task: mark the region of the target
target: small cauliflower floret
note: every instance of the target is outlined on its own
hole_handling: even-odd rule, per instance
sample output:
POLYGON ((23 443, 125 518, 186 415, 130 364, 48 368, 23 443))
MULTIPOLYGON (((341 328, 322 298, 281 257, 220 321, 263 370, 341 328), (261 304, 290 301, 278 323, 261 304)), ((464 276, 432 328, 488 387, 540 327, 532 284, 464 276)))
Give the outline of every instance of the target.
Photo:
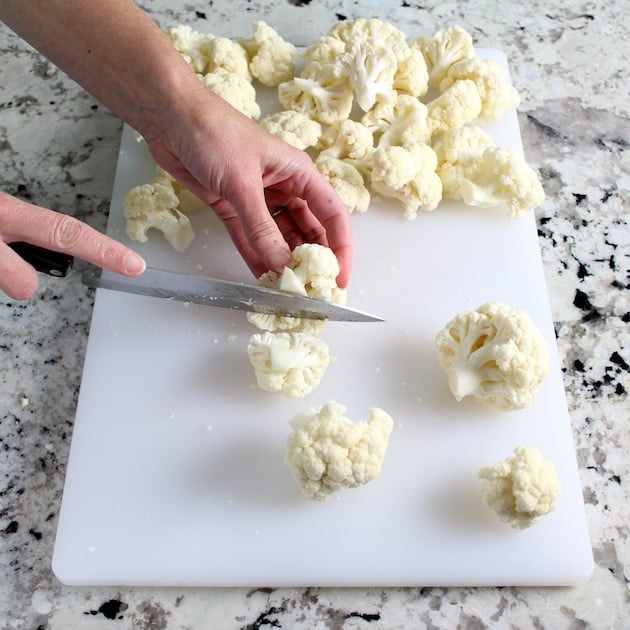
POLYGON ((319 146, 321 150, 320 155, 341 159, 351 158, 352 159, 362 159, 372 152, 373 148, 373 134, 371 130, 361 123, 350 119, 346 119, 328 127, 324 131, 320 140, 319 146))
POLYGON ((355 423, 345 416, 347 408, 332 400, 321 406, 308 409, 291 420, 292 431, 288 437, 285 460, 296 483, 306 498, 325 501, 334 493, 343 489, 360 487, 375 479, 381 471, 394 421, 386 412, 378 408, 369 409, 367 421, 355 423))
MULTIPOLYGON (((341 304, 345 302, 346 296, 346 291, 337 287, 336 278, 339 273, 339 267, 337 259, 332 250, 319 244, 305 243, 296 247, 292 253, 292 259, 288 267, 292 272, 291 282, 294 288, 289 290, 318 299, 341 304), (303 291, 296 291, 295 287, 297 283, 301 284, 303 291)), ((326 320, 318 319, 307 319, 269 314, 247 312, 247 318, 249 322, 261 329, 270 331, 281 330, 299 331, 315 335, 320 334, 326 320)), ((258 283, 262 286, 273 288, 280 288, 283 281, 284 273, 280 274, 273 271, 269 271, 258 278, 258 283)))
POLYGON ((433 136, 440 134, 450 129, 462 127, 478 118, 481 112, 481 99, 475 83, 469 80, 457 81, 439 96, 427 104, 428 116, 428 124, 433 136))
POLYGON ((312 61, 299 76, 278 85, 278 98, 281 105, 286 109, 298 111, 323 124, 329 125, 348 118, 352 109, 353 99, 353 92, 347 80, 342 80, 336 77, 333 64, 320 64, 312 61))
POLYGON ((249 68, 249 62, 247 54, 245 50, 238 42, 226 37, 215 37, 204 44, 204 50, 208 60, 204 74, 215 71, 219 68, 240 75, 248 81, 253 80, 249 68))
POLYGON ((431 36, 421 36, 410 41, 410 48, 419 50, 423 54, 429 74, 429 86, 434 88, 438 87, 452 65, 458 62, 475 57, 473 41, 471 35, 464 29, 458 26, 451 26, 437 31, 431 36))
POLYGON ((303 57, 305 65, 305 69, 308 73, 309 64, 313 63, 319 66, 325 65, 330 66, 334 65, 338 57, 345 51, 346 43, 338 38, 327 35, 319 38, 304 50, 303 57))
POLYGON ((268 131, 292 146, 301 150, 317 145, 320 140, 322 133, 322 125, 316 121, 311 119, 303 113, 291 110, 285 110, 268 116, 260 120, 260 125, 268 131))
POLYGON ((476 57, 452 64, 445 77, 440 83, 440 91, 444 92, 456 82, 464 80, 471 80, 475 83, 481 99, 481 112, 479 118, 484 120, 491 121, 498 120, 505 111, 518 105, 519 97, 517 90, 510 83, 503 67, 494 61, 481 59, 476 57))
POLYGON ((241 75, 226 70, 218 67, 215 71, 204 75, 199 75, 202 83, 240 112, 252 119, 259 119, 261 112, 260 108, 256 101, 256 92, 254 86, 245 78, 241 75))
POLYGON ((167 37, 196 73, 203 74, 208 71, 208 56, 206 46, 215 37, 212 35, 198 32, 187 25, 178 25, 167 30, 167 37))
POLYGON ((319 384, 331 360, 328 345, 318 337, 301 333, 287 332, 252 334, 248 347, 248 355, 255 372, 257 384, 260 389, 270 392, 279 392, 292 399, 303 398, 312 392, 319 384))
POLYGON ((315 161, 315 165, 325 178, 333 187, 347 208, 350 213, 358 212, 362 213, 368 210, 371 198, 369 189, 366 187, 364 178, 357 168, 347 161, 324 155, 320 155, 315 161))
POLYGON ((391 98, 394 93, 393 84, 398 65, 396 56, 392 50, 378 40, 370 38, 348 41, 344 52, 339 57, 337 61, 337 71, 342 75, 347 76, 353 91, 358 106, 365 112, 369 111, 376 102, 378 97, 384 96, 391 98))
POLYGON ((369 39, 376 41, 392 50, 396 55, 397 59, 403 58, 407 55, 409 47, 403 32, 390 23, 376 18, 358 18, 351 20, 345 20, 338 23, 329 30, 327 36, 338 39, 346 44, 350 42, 356 42, 369 39))
POLYGON ((263 21, 255 21, 254 26, 254 35, 252 39, 239 41, 243 48, 247 51, 249 58, 249 69, 253 77, 257 79, 266 86, 276 86, 283 82, 290 80, 294 76, 297 56, 297 50, 295 46, 283 38, 271 27, 263 21))
POLYGON ((487 504, 500 518, 516 529, 524 529, 533 525, 539 517, 549 513, 556 508, 560 487, 555 467, 551 462, 544 460, 540 451, 532 446, 518 446, 512 456, 494 465, 482 468, 479 472, 479 477, 482 481, 482 495, 487 504))
POLYGON ((502 147, 489 147, 483 153, 480 158, 465 168, 459 184, 459 192, 464 203, 471 206, 490 207, 507 205, 510 217, 517 218, 522 214, 537 207, 543 202, 545 195, 542 185, 535 171, 529 166, 520 152, 512 148, 502 147))
POLYGON ((485 150, 493 145, 492 138, 477 125, 468 125, 463 127, 450 129, 441 135, 432 145, 438 159, 438 166, 437 171, 443 185, 443 197, 447 199, 461 199, 460 183, 464 173, 471 163, 479 159, 485 150))
POLYGON ((426 106, 417 98, 405 94, 401 94, 393 99, 379 100, 373 108, 361 118, 361 123, 378 136, 376 143, 378 147, 393 146, 406 146, 418 143, 426 143, 430 141, 431 133, 428 123, 428 111, 426 106))
POLYGON ((124 197, 123 206, 123 213, 126 220, 126 232, 130 239, 140 242, 144 242, 148 240, 147 232, 151 229, 156 229, 161 232, 172 247, 178 252, 182 252, 189 246, 195 235, 188 217, 178 210, 179 199, 170 183, 163 180, 157 180, 152 183, 131 188, 124 197))
POLYGON ((393 86, 398 93, 414 96, 419 98, 425 95, 428 90, 428 71, 424 57, 420 51, 410 48, 407 56, 399 59, 393 86))
POLYGON ((418 143, 407 147, 393 146, 377 149, 373 155, 371 184, 373 192, 380 195, 397 199, 404 206, 404 216, 408 219, 414 219, 419 210, 429 211, 436 208, 442 197, 442 183, 436 172, 437 162, 437 156, 428 144, 418 143))
POLYGON ((496 301, 482 304, 477 310, 461 312, 448 322, 435 338, 438 360, 448 377, 449 388, 458 402, 468 395, 488 405, 505 411, 524 409, 533 403, 538 393, 539 386, 546 377, 549 370, 549 354, 546 340, 525 311, 515 309, 496 301))

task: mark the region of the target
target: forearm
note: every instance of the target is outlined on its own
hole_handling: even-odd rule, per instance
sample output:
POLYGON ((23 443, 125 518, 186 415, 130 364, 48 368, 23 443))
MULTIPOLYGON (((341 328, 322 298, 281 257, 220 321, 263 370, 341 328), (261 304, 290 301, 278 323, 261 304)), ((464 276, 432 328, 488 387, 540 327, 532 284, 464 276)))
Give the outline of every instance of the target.
POLYGON ((165 111, 176 108, 177 99, 188 92, 197 80, 193 72, 154 22, 130 0, 0 0, 0 19, 81 85, 109 109, 142 133, 150 133, 152 126, 160 124, 165 111))

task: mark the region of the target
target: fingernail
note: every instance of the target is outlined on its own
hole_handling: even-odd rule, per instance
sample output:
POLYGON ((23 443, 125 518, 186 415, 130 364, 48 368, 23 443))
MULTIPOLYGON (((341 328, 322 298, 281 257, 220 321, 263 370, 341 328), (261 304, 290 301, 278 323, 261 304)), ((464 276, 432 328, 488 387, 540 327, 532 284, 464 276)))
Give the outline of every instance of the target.
POLYGON ((291 259, 291 255, 289 251, 285 249, 279 248, 271 251, 268 256, 268 261, 271 269, 275 271, 280 271, 289 264, 291 259))
POLYGON ((126 254, 123 262, 123 266, 126 274, 131 276, 135 276, 141 274, 146 268, 146 263, 142 257, 135 253, 131 252, 126 254))

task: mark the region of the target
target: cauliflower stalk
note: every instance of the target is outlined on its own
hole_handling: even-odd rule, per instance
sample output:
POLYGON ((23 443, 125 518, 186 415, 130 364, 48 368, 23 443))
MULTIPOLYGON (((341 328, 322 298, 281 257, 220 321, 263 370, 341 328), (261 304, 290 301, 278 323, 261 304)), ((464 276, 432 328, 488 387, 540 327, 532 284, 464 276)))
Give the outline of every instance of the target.
POLYGON ((546 340, 525 311, 515 309, 496 301, 483 304, 477 310, 460 312, 436 336, 436 346, 439 363, 448 376, 448 385, 456 400, 460 401, 467 396, 471 396, 491 406, 505 411, 523 409, 531 405, 537 396, 539 386, 548 374, 549 366, 548 346, 546 340))
POLYGON ((293 418, 291 422, 293 429, 288 438, 285 460, 296 483, 304 495, 310 499, 325 501, 334 493, 346 488, 355 488, 370 482, 380 474, 393 424, 392 418, 380 408, 369 408, 368 421, 356 423, 345 417, 346 407, 332 400, 322 406, 310 408, 293 418))
POLYGON ((530 446, 519 446, 514 451, 512 456, 494 465, 482 468, 479 472, 479 477, 482 481, 482 495, 488 505, 500 518, 516 529, 524 529, 533 525, 540 516, 547 514, 554 510, 557 504, 560 488, 555 467, 552 463, 545 460, 539 450, 530 446))
POLYGON ((248 347, 248 355, 255 372, 257 384, 260 389, 270 392, 279 392, 292 399, 303 398, 312 392, 319 384, 331 360, 328 346, 321 338, 301 333, 287 332, 252 334, 248 347))

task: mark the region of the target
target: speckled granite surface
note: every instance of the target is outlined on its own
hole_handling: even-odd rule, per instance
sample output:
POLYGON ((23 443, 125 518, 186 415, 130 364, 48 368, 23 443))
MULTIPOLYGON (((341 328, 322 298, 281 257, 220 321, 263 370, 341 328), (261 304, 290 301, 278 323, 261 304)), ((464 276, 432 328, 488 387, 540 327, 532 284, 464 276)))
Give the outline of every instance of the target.
MULTIPOLYGON (((284 34, 300 31, 295 43, 307 43, 340 19, 362 16, 382 16, 413 35, 457 22, 473 33, 479 46, 504 48, 510 61, 512 78, 522 97, 519 117, 528 160, 541 171, 548 197, 538 212, 540 240, 560 350, 596 566, 587 585, 564 589, 278 589, 274 590, 208 589, 74 588, 57 583, 50 565, 92 303, 89 293, 77 282, 42 278, 40 293, 27 305, 0 298, 0 628, 50 629, 301 628, 357 629, 362 628, 467 628, 630 629, 628 587, 630 572, 629 526, 630 370, 630 229, 628 224, 630 196, 630 47, 624 34, 630 13, 627 2, 534 1, 517 6, 511 2, 446 2, 291 0, 189 2, 146 0, 142 3, 162 26, 186 22, 229 37, 248 34, 253 19, 264 19, 284 34)), ((121 124, 74 84, 4 28, 0 27, 0 188, 40 204, 74 213, 102 230, 105 226, 121 124)))

